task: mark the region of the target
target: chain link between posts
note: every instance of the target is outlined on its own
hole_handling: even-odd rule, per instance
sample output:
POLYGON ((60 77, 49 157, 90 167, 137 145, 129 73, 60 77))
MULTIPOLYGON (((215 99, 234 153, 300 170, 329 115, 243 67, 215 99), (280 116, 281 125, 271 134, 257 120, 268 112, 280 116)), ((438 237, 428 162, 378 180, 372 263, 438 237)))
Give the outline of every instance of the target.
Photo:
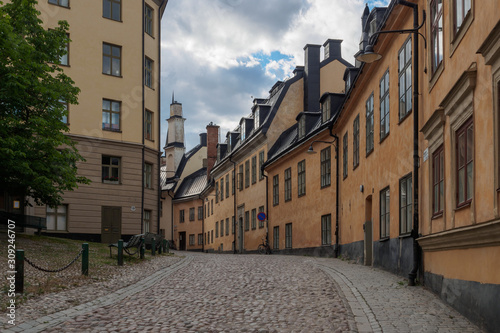
POLYGON ((78 254, 70 263, 65 266, 61 268, 52 270, 43 268, 38 266, 32 262, 26 257, 24 257, 24 260, 29 264, 36 269, 40 270, 40 271, 52 273, 60 272, 68 268, 77 261, 84 251, 82 248, 78 254))

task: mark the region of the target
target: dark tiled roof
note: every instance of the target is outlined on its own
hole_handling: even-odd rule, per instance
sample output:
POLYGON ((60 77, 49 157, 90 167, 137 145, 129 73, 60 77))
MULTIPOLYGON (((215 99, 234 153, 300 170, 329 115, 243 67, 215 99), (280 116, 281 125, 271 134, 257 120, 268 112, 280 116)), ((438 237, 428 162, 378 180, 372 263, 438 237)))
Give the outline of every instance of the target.
POLYGON ((180 199, 198 195, 203 191, 207 184, 207 168, 202 168, 185 178, 183 180, 175 194, 174 199, 180 199))

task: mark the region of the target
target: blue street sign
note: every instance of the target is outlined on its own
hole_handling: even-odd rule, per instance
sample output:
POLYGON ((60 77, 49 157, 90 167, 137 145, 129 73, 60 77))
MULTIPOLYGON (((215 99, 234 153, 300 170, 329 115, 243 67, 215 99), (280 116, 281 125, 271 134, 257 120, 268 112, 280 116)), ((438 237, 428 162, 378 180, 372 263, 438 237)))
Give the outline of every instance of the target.
POLYGON ((260 221, 264 221, 266 218, 266 214, 264 212, 260 212, 257 216, 258 220, 260 221))

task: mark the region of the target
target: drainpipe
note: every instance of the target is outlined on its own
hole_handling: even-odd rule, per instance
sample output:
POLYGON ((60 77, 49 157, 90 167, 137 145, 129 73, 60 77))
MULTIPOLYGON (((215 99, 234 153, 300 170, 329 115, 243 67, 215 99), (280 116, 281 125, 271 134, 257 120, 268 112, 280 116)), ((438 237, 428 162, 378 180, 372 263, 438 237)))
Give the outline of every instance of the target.
POLYGON ((174 235, 174 217, 173 202, 174 196, 170 194, 170 191, 167 191, 167 193, 171 198, 171 232, 172 242, 173 242, 175 238, 174 235))
POLYGON ((336 194, 335 192, 336 200, 336 217, 335 238, 335 245, 334 252, 335 258, 338 258, 339 254, 339 170, 338 147, 338 136, 335 134, 333 134, 333 126, 331 126, 330 129, 330 136, 334 138, 335 143, 334 147, 335 147, 336 172, 336 194))
POLYGON ((237 177, 236 172, 236 162, 232 161, 232 156, 229 156, 229 160, 233 165, 234 177, 232 180, 232 186, 234 187, 233 202, 234 202, 233 206, 234 222, 232 221, 233 226, 234 230, 234 234, 233 244, 234 242, 233 254, 237 254, 236 237, 237 233, 236 222, 237 221, 236 217, 236 209, 237 211, 236 204, 237 204, 236 200, 236 196, 237 194, 235 181, 237 177))
POLYGON ((204 236, 204 226, 205 220, 204 215, 205 217, 205 206, 204 201, 201 195, 199 195, 199 199, 201 200, 202 208, 202 252, 204 252, 205 239, 204 236))
MULTIPOLYGON (((144 75, 144 70, 142 70, 142 170, 142 178, 141 201, 141 218, 140 222, 141 228, 141 235, 144 231, 144 221, 143 217, 144 213, 145 189, 144 190, 145 181, 144 183, 145 161, 145 126, 144 122, 145 112, 145 98, 144 75)), ((142 69, 144 69, 145 63, 144 64, 145 58, 144 60, 145 54, 145 41, 144 30, 142 36, 142 69)), ((145 4, 144 0, 142 2, 142 27, 144 27, 145 13, 145 4)))

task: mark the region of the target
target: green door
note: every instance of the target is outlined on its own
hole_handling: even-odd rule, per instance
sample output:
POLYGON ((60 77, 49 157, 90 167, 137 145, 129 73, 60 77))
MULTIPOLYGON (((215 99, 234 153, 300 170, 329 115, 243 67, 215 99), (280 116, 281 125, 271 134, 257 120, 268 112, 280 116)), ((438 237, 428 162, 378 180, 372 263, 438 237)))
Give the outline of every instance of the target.
POLYGON ((101 227, 101 242, 110 244, 111 243, 116 243, 121 237, 121 207, 115 207, 103 206, 102 208, 101 227))

